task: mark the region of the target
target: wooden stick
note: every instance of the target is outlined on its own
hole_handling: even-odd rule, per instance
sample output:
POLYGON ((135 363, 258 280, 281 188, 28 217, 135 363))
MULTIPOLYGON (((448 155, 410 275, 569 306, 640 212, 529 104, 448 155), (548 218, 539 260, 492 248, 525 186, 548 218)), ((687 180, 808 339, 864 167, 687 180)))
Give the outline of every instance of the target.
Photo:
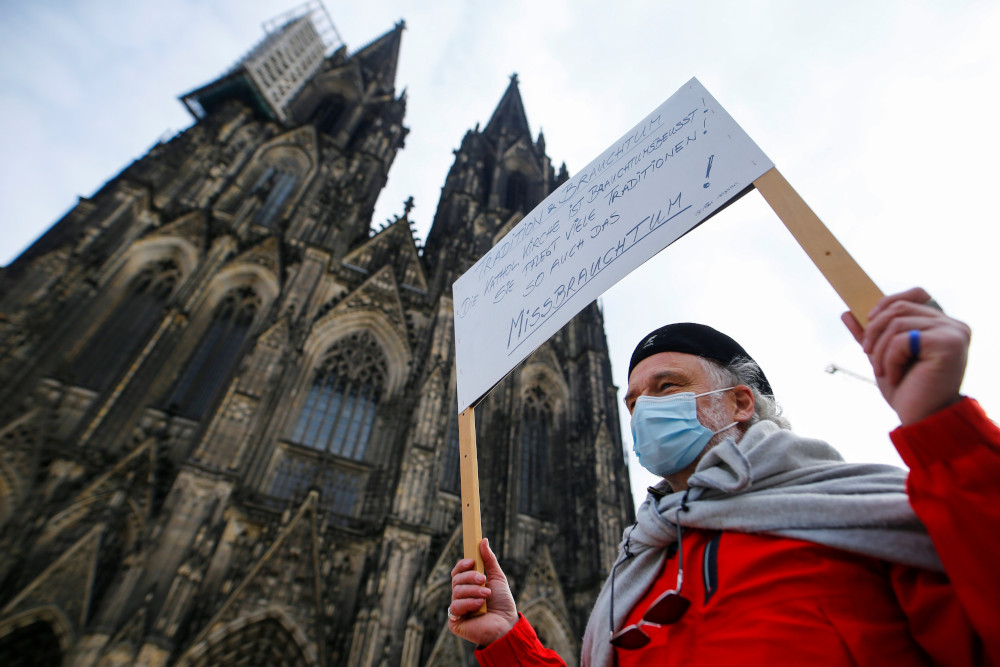
POLYGON ((753 182, 758 190, 843 300, 863 328, 868 324, 867 315, 884 294, 880 290, 779 172, 776 168, 772 168, 753 182))
MULTIPOLYGON (((459 439, 463 536, 464 557, 474 559, 476 572, 485 573, 484 564, 480 550, 480 544, 482 540, 482 532, 477 454, 474 409, 470 406, 459 414, 459 439)), ((486 614, 485 601, 475 615, 486 614)))

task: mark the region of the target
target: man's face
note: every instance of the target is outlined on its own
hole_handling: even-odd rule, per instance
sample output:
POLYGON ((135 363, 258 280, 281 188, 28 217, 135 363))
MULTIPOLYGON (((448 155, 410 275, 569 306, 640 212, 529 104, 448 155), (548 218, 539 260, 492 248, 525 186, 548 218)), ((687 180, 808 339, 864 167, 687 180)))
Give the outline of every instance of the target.
MULTIPOLYGON (((718 386, 712 375, 706 368, 707 362, 695 355, 673 352, 663 352, 649 356, 636 365, 629 377, 629 382, 625 402, 630 414, 634 411, 636 400, 639 396, 664 396, 684 392, 699 394, 725 388, 718 386)), ((666 480, 675 491, 687 489, 687 480, 704 454, 727 437, 742 438, 742 432, 723 430, 734 422, 748 422, 754 415, 754 402, 752 390, 744 385, 736 385, 732 390, 697 399, 697 417, 703 426, 716 433, 696 460, 683 470, 673 475, 667 475, 666 480)))
POLYGON ((638 363, 629 376, 628 389, 624 400, 629 413, 633 412, 636 400, 640 396, 663 396, 684 392, 691 392, 698 394, 721 388, 715 386, 705 369, 703 362, 698 356, 676 352, 662 352, 649 356, 638 363))

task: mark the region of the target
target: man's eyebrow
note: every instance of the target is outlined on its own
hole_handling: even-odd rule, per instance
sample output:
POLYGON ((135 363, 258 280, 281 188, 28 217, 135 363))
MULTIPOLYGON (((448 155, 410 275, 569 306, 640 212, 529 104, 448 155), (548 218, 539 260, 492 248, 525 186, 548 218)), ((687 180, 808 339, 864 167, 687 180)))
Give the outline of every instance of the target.
POLYGON ((687 379, 686 374, 681 371, 673 369, 664 369, 666 370, 659 371, 652 376, 655 381, 670 380, 679 380, 683 381, 687 379))
MULTIPOLYGON (((657 383, 667 380, 672 380, 682 382, 688 381, 688 379, 684 372, 672 369, 664 369, 653 374, 650 379, 653 383, 657 383)), ((627 405, 629 400, 634 396, 633 392, 630 390, 623 399, 623 402, 627 405)))

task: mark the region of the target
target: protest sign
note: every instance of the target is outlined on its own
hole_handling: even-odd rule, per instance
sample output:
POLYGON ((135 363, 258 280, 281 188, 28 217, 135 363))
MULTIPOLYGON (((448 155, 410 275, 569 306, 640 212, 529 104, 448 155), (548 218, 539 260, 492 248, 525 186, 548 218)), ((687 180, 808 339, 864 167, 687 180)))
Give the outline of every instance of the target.
POLYGON ((454 284, 457 383, 459 412, 474 404, 519 363, 588 304, 623 277, 735 198, 774 165, 696 79, 691 80, 582 170, 562 184, 526 216, 454 284))
POLYGON ((454 284, 455 323, 464 543, 465 557, 474 559, 476 571, 485 571, 478 546, 482 537, 473 405, 518 364, 589 303, 627 274, 754 186, 758 190, 863 325, 867 324, 866 314, 883 295, 763 153, 697 80, 693 79, 572 178, 568 179, 526 216, 454 284))

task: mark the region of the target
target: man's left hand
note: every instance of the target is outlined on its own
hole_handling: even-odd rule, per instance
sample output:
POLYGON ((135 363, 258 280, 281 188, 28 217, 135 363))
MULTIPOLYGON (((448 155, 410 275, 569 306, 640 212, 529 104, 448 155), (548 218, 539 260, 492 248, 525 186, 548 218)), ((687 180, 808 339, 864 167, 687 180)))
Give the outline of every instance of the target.
POLYGON ((933 305, 927 292, 921 288, 913 288, 900 293, 884 297, 870 313, 868 327, 864 330, 850 312, 842 314, 842 319, 870 359, 879 388, 904 425, 912 424, 960 400, 959 390, 964 375, 971 332, 967 325, 946 315, 933 305))

